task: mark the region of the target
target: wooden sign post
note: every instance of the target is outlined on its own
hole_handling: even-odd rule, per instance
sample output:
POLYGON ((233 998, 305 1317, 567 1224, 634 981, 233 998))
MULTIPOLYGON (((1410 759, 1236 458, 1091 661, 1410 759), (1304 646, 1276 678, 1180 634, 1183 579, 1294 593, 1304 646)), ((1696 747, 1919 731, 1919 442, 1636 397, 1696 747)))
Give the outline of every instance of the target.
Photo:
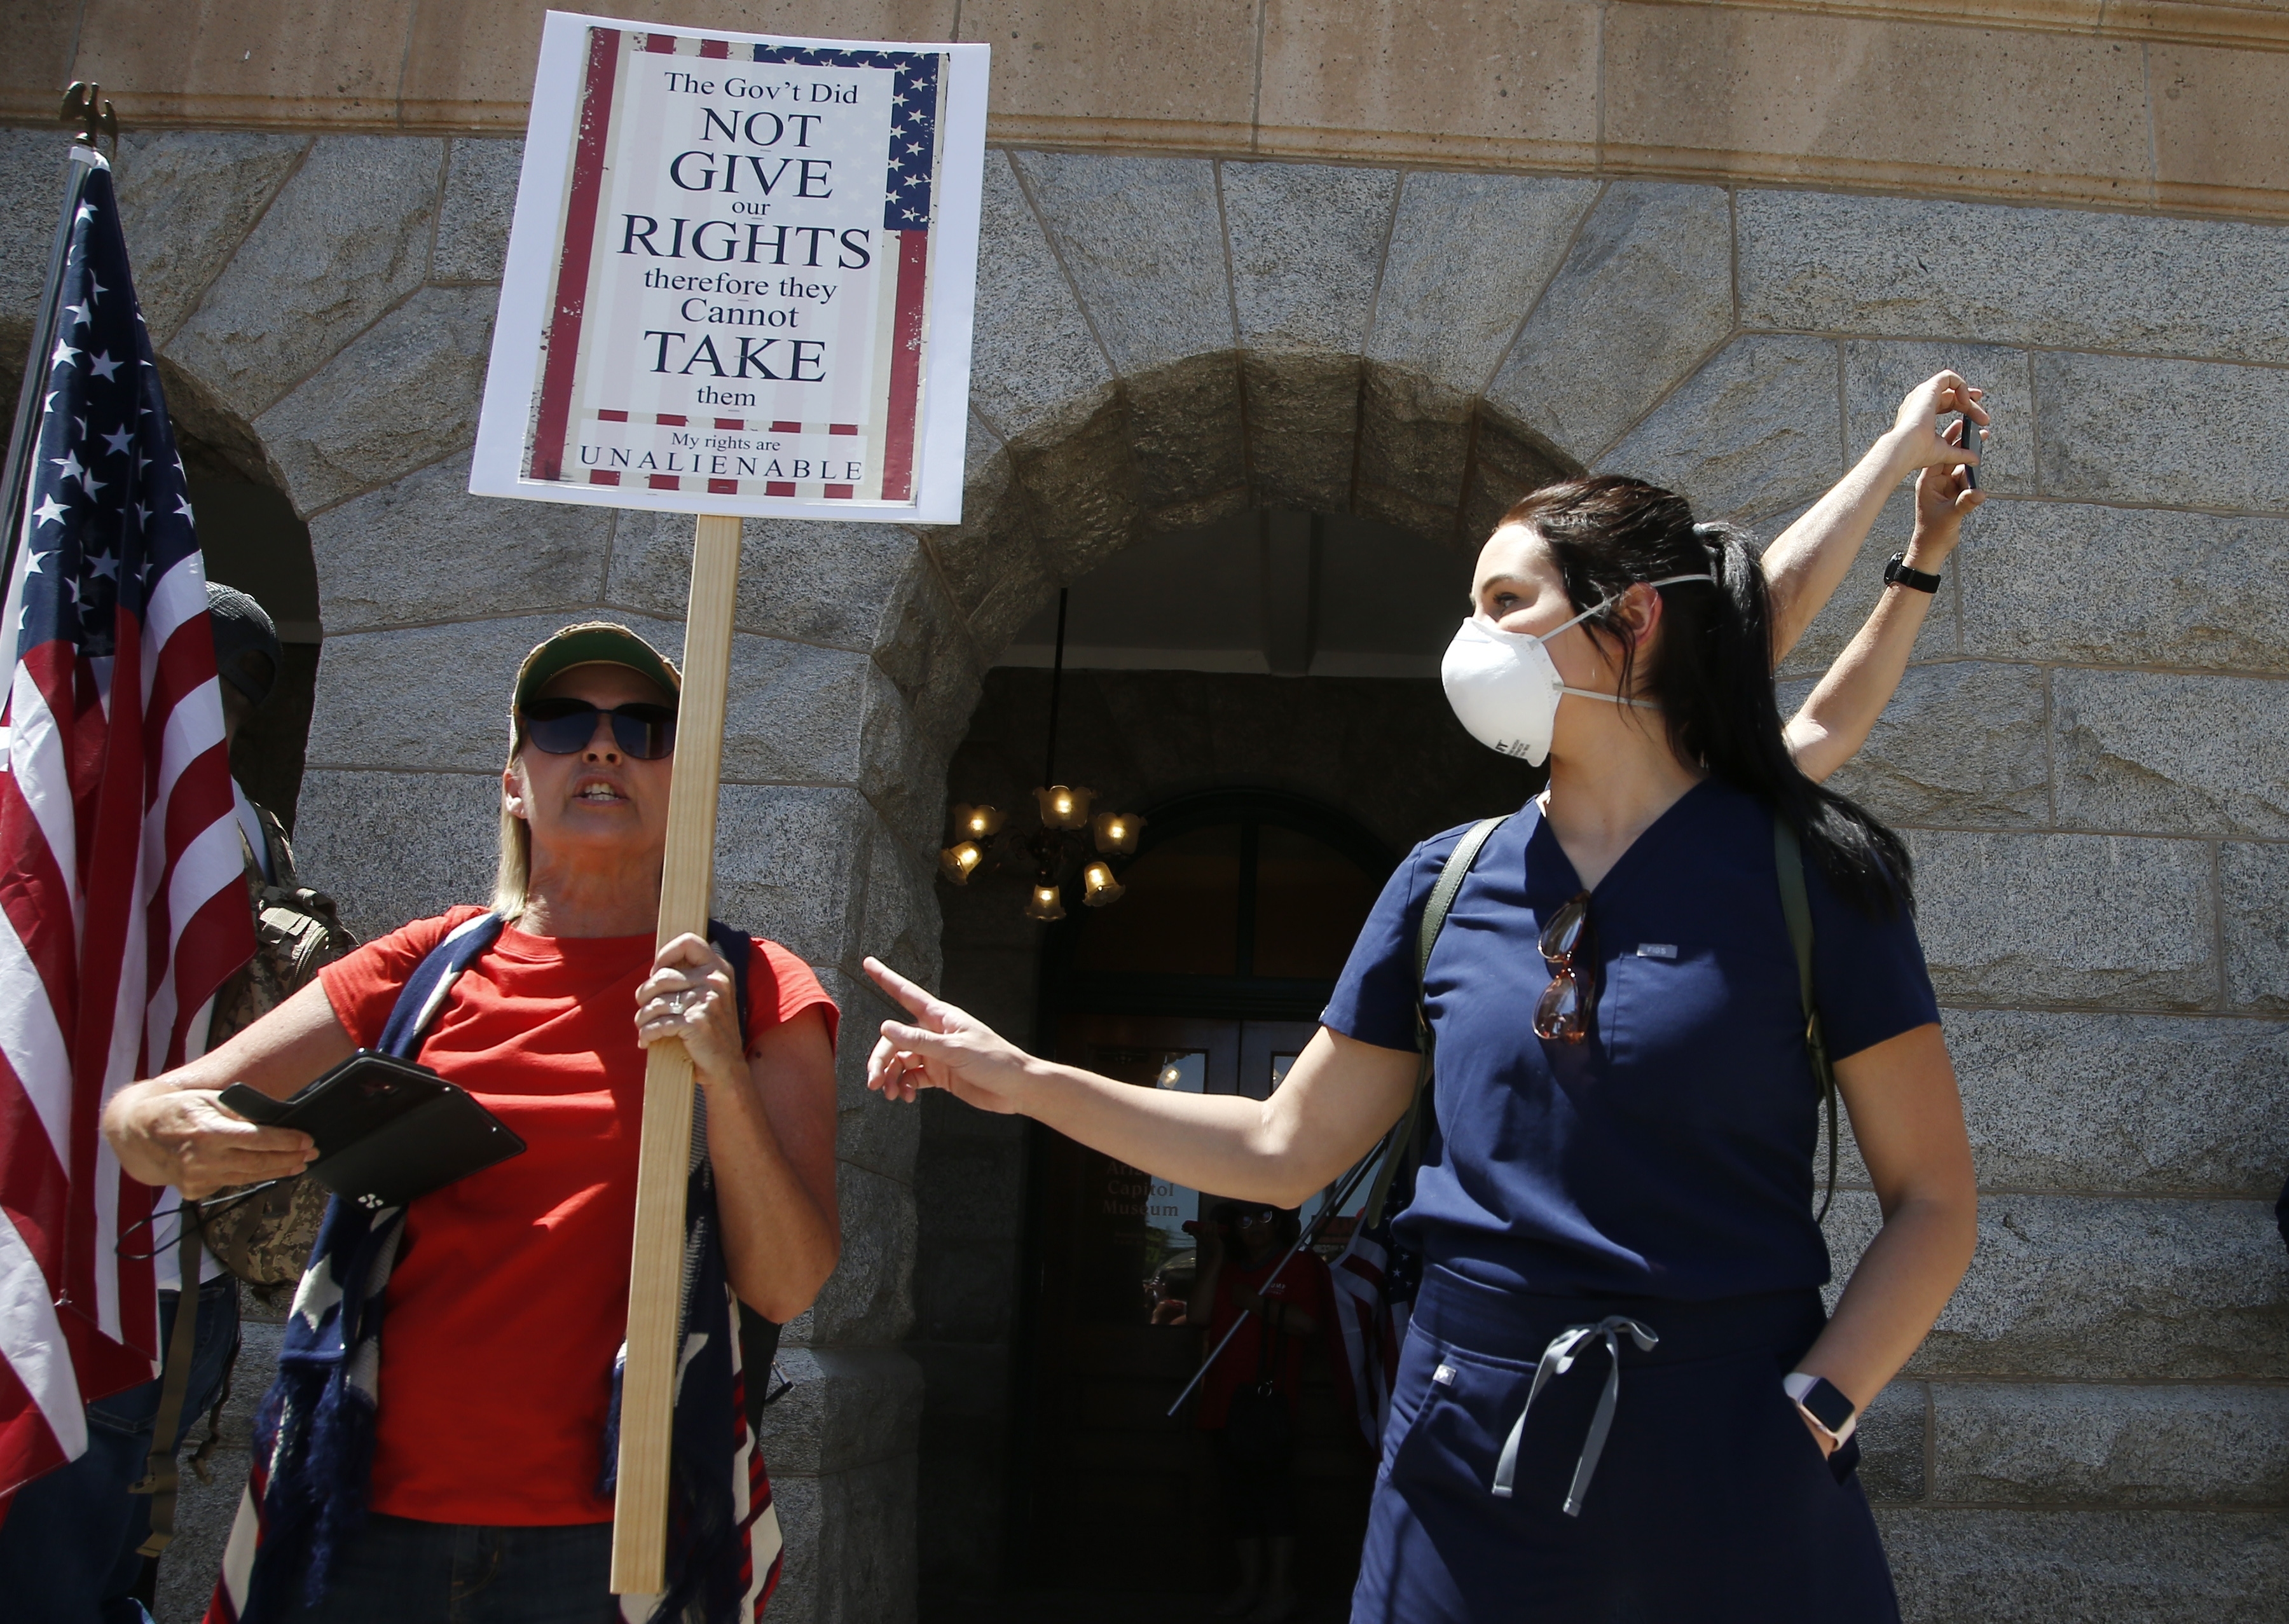
MULTIPOLYGON (((695 1083, 692 1061, 681 1041, 667 1041, 648 1050, 621 1408, 610 1583, 614 1594, 654 1595, 663 1588, 668 1498, 669 1429, 676 1374, 695 1083)), ((706 934, 709 914, 721 761, 741 532, 738 518, 702 515, 696 527, 658 936, 660 946, 682 934, 706 934)))
MULTIPOLYGON (((693 513, 697 525, 658 928, 659 942, 706 927, 742 518, 939 524, 960 521, 984 153, 987 47, 809 39, 662 27, 552 11, 546 14, 470 484, 474 495, 693 513)), ((694 1076, 682 1044, 660 1043, 648 1055, 622 1392, 611 1585, 618 1595, 656 1595, 665 1588, 673 1404, 677 1378, 694 1076)))

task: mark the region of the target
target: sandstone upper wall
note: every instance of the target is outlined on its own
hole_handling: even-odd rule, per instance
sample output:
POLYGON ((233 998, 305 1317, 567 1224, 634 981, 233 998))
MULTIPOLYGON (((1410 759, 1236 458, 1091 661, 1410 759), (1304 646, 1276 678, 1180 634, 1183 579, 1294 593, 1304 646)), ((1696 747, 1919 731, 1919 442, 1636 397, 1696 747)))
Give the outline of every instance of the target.
MULTIPOLYGON (((1661 4, 1547 0, 686 0, 668 6, 560 0, 563 9, 652 15, 681 25, 853 37, 983 41, 993 46, 992 139, 1027 146, 1679 178, 2283 219, 2289 203, 2289 4, 2177 0, 1774 0, 1661 4)), ((0 64, 0 123, 47 122, 67 80, 99 80, 133 125, 487 133, 522 129, 545 0, 51 0, 12 13, 12 49, 0 64)))

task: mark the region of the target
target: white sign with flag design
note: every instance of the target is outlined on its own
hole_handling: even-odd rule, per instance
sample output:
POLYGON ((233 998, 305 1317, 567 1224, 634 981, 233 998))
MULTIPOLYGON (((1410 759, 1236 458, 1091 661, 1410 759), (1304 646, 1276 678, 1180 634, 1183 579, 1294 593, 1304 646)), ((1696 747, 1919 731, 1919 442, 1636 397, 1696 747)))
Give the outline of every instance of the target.
POLYGON ((470 490, 478 494, 732 515, 959 521, 985 127, 986 47, 823 41, 657 27, 553 12, 547 15, 470 490))

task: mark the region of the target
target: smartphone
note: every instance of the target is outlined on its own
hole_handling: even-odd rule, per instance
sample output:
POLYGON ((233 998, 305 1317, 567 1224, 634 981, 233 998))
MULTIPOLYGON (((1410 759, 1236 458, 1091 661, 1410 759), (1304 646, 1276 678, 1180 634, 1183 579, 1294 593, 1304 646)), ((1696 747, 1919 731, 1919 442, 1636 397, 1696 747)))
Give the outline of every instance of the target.
MULTIPOLYGON (((1979 428, 1966 411, 1962 416, 1962 441, 1965 447, 1977 455, 1981 448, 1978 437, 1979 428)), ((1960 465, 1964 474, 1966 489, 1976 490, 1978 487, 1976 466, 1969 463, 1960 465)))
POLYGON ((313 1137, 318 1154, 307 1171, 316 1182, 347 1200, 371 1210, 400 1206, 525 1150, 525 1142, 469 1095, 425 1066, 363 1048, 285 1101, 275 1100, 238 1082, 221 1091, 220 1103, 252 1122, 300 1130, 313 1137))

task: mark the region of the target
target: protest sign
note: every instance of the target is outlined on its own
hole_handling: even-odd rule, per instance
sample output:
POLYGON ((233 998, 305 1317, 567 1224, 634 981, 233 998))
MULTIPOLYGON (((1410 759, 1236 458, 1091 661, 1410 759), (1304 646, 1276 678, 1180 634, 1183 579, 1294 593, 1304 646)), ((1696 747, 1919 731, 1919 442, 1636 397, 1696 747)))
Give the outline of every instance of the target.
MULTIPOLYGON (((474 494, 693 513, 695 538, 658 940, 706 932, 743 517, 945 523, 960 521, 984 139, 987 47, 810 40, 645 24, 547 12, 469 489, 474 494)), ((664 1041, 648 1050, 619 1422, 610 1588, 624 1598, 663 1590, 694 1091, 692 1062, 681 1042, 664 1041)))
POLYGON ((630 23, 554 12, 547 13, 470 489, 477 494, 732 515, 959 521, 985 121, 986 47, 805 40, 630 23))

